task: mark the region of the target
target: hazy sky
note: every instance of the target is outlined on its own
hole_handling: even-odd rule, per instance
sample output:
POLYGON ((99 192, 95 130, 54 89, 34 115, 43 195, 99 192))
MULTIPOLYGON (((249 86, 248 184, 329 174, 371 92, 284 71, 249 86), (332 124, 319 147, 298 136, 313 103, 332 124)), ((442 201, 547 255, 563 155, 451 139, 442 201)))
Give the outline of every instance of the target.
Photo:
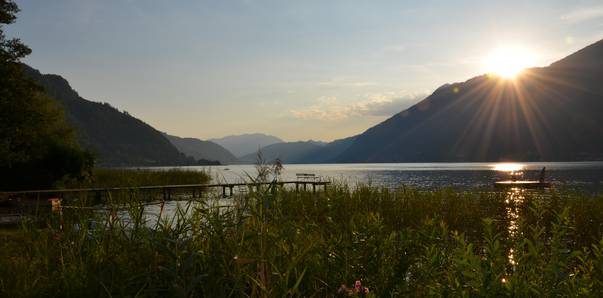
POLYGON ((33 54, 24 61, 44 73, 61 74, 85 99, 106 102, 143 120, 159 130, 181 136, 205 138, 252 132, 265 132, 288 140, 309 139, 330 140, 356 134, 415 103, 444 83, 462 81, 485 72, 483 58, 497 46, 518 45, 536 53, 536 66, 544 66, 574 51, 603 38, 603 5, 601 1, 402 1, 294 1, 216 0, 212 1, 96 0, 16 0, 21 9, 17 23, 6 27, 9 36, 18 36, 33 49, 33 54))

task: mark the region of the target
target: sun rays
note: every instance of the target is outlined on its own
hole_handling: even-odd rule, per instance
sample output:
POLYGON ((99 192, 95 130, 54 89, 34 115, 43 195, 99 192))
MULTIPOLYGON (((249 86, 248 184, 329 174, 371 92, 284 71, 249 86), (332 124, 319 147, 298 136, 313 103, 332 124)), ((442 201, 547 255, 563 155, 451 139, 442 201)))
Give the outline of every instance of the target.
POLYGON ((545 82, 558 81, 559 85, 568 83, 553 76, 537 70, 530 69, 515 79, 505 79, 498 76, 486 76, 482 78, 466 92, 461 92, 458 99, 449 105, 442 113, 453 110, 457 107, 469 104, 475 107, 474 113, 468 115, 463 129, 457 137, 457 141, 451 151, 463 151, 462 147, 472 143, 475 147, 470 150, 476 156, 486 160, 493 149, 500 149, 491 146, 506 146, 510 149, 516 147, 533 148, 533 154, 541 156, 551 150, 550 144, 543 144, 542 140, 548 139, 552 134, 551 128, 541 111, 543 102, 534 102, 538 97, 533 92, 553 95, 546 104, 555 105, 559 104, 562 96, 555 93, 555 89, 547 88, 545 82), (500 140, 494 140, 495 135, 500 138, 501 135, 508 135, 508 139, 500 140))

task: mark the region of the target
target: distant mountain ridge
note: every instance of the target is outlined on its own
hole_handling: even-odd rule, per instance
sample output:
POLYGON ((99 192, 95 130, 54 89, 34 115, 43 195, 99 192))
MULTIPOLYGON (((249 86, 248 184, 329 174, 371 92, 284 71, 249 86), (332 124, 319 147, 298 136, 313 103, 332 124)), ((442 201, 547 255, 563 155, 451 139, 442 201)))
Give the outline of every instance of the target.
POLYGON ((335 140, 331 142, 327 143, 316 151, 308 152, 303 156, 294 161, 296 163, 302 163, 306 164, 311 163, 334 163, 340 155, 352 145, 357 137, 358 136, 353 136, 342 139, 335 140))
POLYGON ((359 135, 345 151, 334 159, 338 162, 446 162, 461 161, 465 162, 484 161, 558 161, 603 160, 603 41, 599 41, 547 67, 528 69, 513 81, 485 75, 472 78, 463 83, 447 84, 437 89, 434 93, 410 108, 399 113, 359 135))
POLYGON ((229 151, 221 146, 211 141, 206 141, 194 138, 185 138, 164 134, 171 143, 180 151, 189 156, 191 156, 197 160, 217 161, 223 164, 233 164, 238 163, 238 159, 229 151))
POLYGON ((241 157, 245 155, 256 153, 258 149, 267 146, 278 143, 282 143, 284 141, 277 137, 270 135, 259 133, 255 133, 251 134, 246 134, 227 136, 220 138, 211 139, 207 140, 217 144, 225 148, 237 157, 241 157))
POLYGON ((295 142, 287 142, 272 144, 261 148, 255 152, 241 157, 240 161, 244 163, 253 163, 257 161, 258 151, 262 152, 261 153, 264 160, 271 162, 279 158, 284 163, 296 163, 307 155, 318 151, 325 146, 323 143, 311 141, 299 141, 295 142))
MULTIPOLYGON (((272 162, 278 159, 285 163, 295 164, 322 163, 327 163, 334 162, 335 158, 349 147, 353 142, 356 136, 338 140, 327 143, 320 141, 308 141, 286 142, 273 144, 259 149, 262 154, 263 159, 269 162, 272 162)), ((239 159, 243 163, 253 163, 257 161, 258 151, 244 156, 239 159)))
POLYGON ((84 147, 94 152, 97 156, 97 165, 102 166, 157 166, 194 164, 197 162, 178 151, 159 131, 149 125, 125 112, 120 111, 106 103, 93 102, 80 97, 78 93, 72 89, 67 80, 58 75, 42 74, 37 70, 23 64, 25 73, 44 87, 49 95, 59 101, 64 109, 67 121, 76 128, 79 141, 84 147))

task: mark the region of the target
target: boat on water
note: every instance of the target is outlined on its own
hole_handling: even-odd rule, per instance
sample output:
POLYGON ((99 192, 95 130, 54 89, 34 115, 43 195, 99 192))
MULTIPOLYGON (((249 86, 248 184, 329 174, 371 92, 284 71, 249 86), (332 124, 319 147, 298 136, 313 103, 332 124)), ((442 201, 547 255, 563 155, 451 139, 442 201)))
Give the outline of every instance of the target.
POLYGON ((549 182, 542 182, 538 180, 522 180, 518 181, 509 180, 505 181, 497 181, 494 183, 495 187, 500 188, 528 188, 532 189, 539 188, 547 188, 551 187, 551 183, 549 182))
POLYGON ((540 173, 539 180, 518 180, 518 176, 522 174, 519 172, 511 172, 512 179, 503 181, 496 181, 493 185, 497 188, 519 188, 530 189, 547 188, 551 187, 551 183, 546 181, 545 180, 545 175, 546 167, 543 167, 540 173))

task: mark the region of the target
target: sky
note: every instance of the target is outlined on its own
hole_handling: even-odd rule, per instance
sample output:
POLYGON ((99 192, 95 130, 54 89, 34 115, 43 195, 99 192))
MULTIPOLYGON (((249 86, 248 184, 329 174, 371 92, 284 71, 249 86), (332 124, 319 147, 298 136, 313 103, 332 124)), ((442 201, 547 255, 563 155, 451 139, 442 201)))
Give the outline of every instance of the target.
POLYGON ((545 66, 603 38, 603 2, 599 1, 342 1, 178 0, 15 0, 21 9, 16 23, 5 27, 8 36, 21 38, 34 52, 23 61, 42 72, 58 74, 66 78, 77 92, 88 100, 106 102, 139 118, 161 131, 180 136, 206 139, 236 134, 260 132, 275 135, 289 141, 310 139, 328 141, 357 134, 418 102, 445 83, 460 82, 489 71, 484 60, 496 48, 512 46, 528 49, 533 55, 532 66, 545 66))

